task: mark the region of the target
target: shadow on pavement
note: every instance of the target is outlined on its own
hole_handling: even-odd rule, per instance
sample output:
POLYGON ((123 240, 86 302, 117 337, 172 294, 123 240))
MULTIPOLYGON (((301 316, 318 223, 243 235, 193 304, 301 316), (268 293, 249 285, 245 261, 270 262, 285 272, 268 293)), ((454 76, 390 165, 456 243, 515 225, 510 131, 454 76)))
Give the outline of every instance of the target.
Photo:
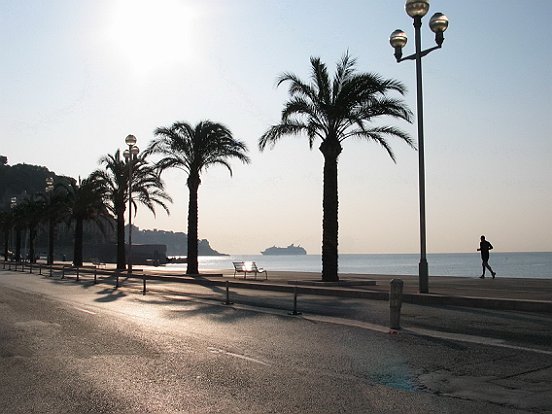
POLYGON ((94 300, 97 302, 112 302, 127 296, 124 292, 110 288, 106 288, 97 292, 98 295, 104 295, 94 300))

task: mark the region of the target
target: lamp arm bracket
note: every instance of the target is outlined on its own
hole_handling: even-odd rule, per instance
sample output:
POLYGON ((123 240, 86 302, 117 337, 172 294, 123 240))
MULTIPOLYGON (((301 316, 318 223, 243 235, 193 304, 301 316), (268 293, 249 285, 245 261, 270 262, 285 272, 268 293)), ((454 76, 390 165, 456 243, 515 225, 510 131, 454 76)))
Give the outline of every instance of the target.
MULTIPOLYGON (((420 57, 423 57, 427 55, 433 51, 441 48, 443 46, 438 45, 431 48, 424 50, 420 52, 420 57)), ((415 60, 417 55, 415 52, 414 54, 413 54, 397 59, 397 62, 401 62, 405 60, 415 60)))

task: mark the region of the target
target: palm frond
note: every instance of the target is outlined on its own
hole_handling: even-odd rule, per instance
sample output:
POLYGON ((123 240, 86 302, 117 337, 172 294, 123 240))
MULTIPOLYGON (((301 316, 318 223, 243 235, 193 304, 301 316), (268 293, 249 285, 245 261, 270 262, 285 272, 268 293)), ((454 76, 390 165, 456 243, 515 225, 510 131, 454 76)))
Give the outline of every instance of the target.
POLYGON ((263 134, 259 140, 258 144, 261 151, 263 151, 268 144, 273 148, 275 144, 282 136, 287 135, 296 135, 306 130, 307 130, 307 126, 301 122, 291 121, 287 121, 289 122, 271 126, 268 131, 263 134))

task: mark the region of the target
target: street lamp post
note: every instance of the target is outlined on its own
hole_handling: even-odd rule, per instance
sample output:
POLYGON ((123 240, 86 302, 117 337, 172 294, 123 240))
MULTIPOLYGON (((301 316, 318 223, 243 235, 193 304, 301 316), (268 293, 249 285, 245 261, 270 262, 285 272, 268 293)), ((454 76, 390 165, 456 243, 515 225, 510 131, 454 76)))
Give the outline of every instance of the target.
POLYGON ((129 226, 128 249, 128 261, 127 270, 129 274, 132 274, 132 176, 133 170, 132 165, 134 160, 139 152, 139 148, 135 145, 137 141, 136 137, 133 135, 129 135, 125 139, 125 143, 128 145, 128 149, 124 151, 124 155, 128 162, 128 197, 129 219, 129 226))
MULTIPOLYGON (((14 224, 12 228, 12 246, 13 250, 11 258, 12 262, 15 258, 17 262, 18 260, 19 262, 19 256, 18 243, 20 243, 20 231, 17 224, 14 224)), ((13 214, 13 210, 17 207, 17 197, 11 197, 10 200, 10 208, 13 214)))
MULTIPOLYGON (((48 219, 48 247, 47 264, 49 265, 53 264, 53 248, 54 242, 55 220, 51 215, 54 212, 50 211, 50 216, 48 219)), ((54 179, 51 177, 47 177, 45 180, 45 191, 47 195, 48 208, 52 208, 52 192, 54 188, 54 179)))
POLYGON ((407 37, 405 32, 399 29, 394 31, 390 37, 390 44, 395 50, 395 57, 398 63, 407 60, 416 60, 417 104, 417 119, 418 141, 419 169, 419 196, 420 218, 420 247, 421 253, 419 267, 419 293, 428 293, 428 265, 426 253, 425 187, 424 133, 423 122, 422 61, 422 57, 437 49, 441 48, 444 40, 444 32, 448 26, 448 20, 446 16, 441 13, 435 13, 431 18, 429 24, 430 28, 435 34, 435 41, 437 46, 421 51, 421 35, 420 30, 422 23, 422 18, 426 15, 429 10, 429 0, 406 0, 405 9, 408 15, 414 19, 413 23, 415 30, 415 53, 406 57, 402 57, 402 48, 407 44, 407 37))

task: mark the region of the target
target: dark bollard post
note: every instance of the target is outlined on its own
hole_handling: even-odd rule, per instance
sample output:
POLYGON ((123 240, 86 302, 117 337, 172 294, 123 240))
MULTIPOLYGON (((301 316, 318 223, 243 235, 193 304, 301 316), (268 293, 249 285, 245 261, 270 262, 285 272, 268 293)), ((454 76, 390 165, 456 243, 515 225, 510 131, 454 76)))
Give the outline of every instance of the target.
POLYGON ((390 283, 390 292, 389 296, 390 310, 390 329, 400 329, 400 316, 402 301, 403 281, 399 279, 393 279, 390 283))
POLYGON ((288 313, 290 314, 288 315, 301 315, 302 313, 297 311, 297 286, 294 286, 294 302, 293 311, 288 313))
POLYGON ((65 266, 62 266, 62 274, 61 279, 64 279, 65 277, 65 266))
POLYGON ((79 280, 79 267, 77 267, 76 270, 76 282, 80 281, 79 280))
POLYGON ((41 264, 39 264, 39 275, 42 275, 41 268, 41 264))
POLYGON ((146 277, 144 272, 143 274, 143 291, 143 295, 146 295, 146 277))
POLYGON ((97 282, 97 269, 95 266, 94 271, 94 284, 98 283, 97 282))
POLYGON ((32 263, 30 263, 29 272, 31 275, 33 272, 33 268, 32 263))
POLYGON ((49 277, 52 277, 53 271, 52 266, 50 263, 49 270, 49 277))
POLYGON ((234 303, 230 302, 229 287, 229 283, 230 282, 226 281, 226 301, 223 303, 226 305, 231 305, 234 303))

